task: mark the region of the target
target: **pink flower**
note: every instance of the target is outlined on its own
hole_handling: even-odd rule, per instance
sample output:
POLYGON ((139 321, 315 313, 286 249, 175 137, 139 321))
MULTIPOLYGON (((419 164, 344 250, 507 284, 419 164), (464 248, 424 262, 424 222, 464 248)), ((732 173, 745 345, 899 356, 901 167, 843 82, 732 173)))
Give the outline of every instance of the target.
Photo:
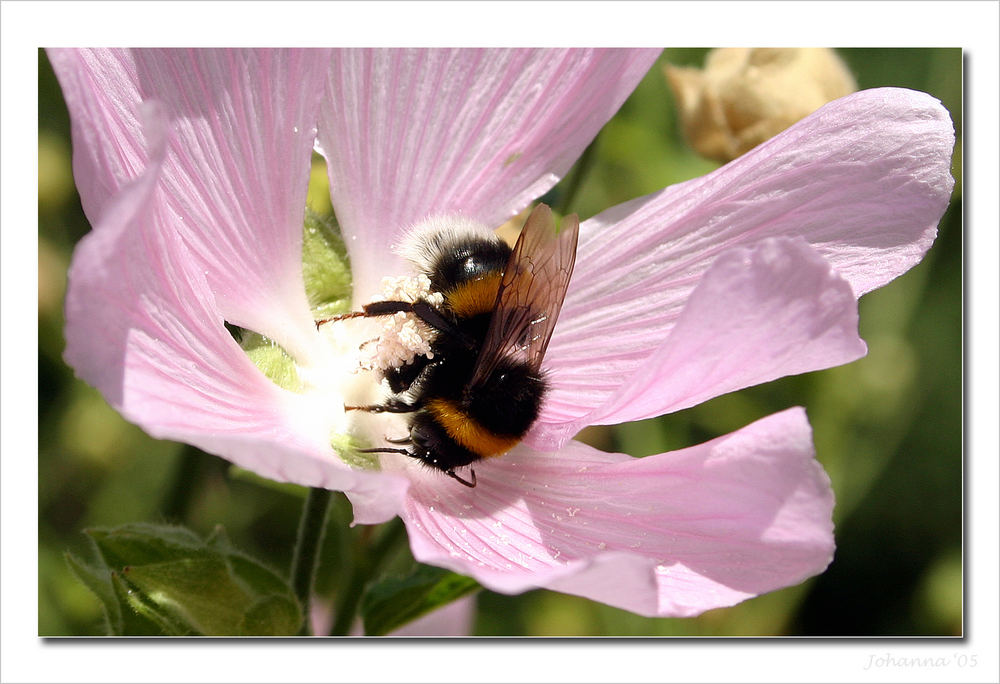
POLYGON ((833 557, 832 490, 814 455, 805 410, 794 407, 702 445, 640 459, 598 451, 571 438, 584 425, 617 423, 656 416, 774 378, 847 363, 866 353, 857 331, 857 299, 917 264, 932 242, 951 190, 952 124, 943 106, 924 93, 889 88, 859 92, 832 103, 716 172, 609 209, 582 223, 576 269, 545 363, 553 388, 528 439, 506 455, 476 465, 479 486, 470 490, 401 456, 385 456, 380 471, 348 466, 331 447, 331 436, 350 429, 342 410, 344 362, 315 327, 303 289, 301 251, 304 200, 314 139, 328 161, 332 199, 352 260, 355 306, 366 302, 382 276, 407 274, 407 265, 388 249, 408 227, 431 214, 465 216, 495 227, 552 187, 621 104, 657 56, 652 51, 354 51, 51 51, 72 117, 75 176, 93 230, 74 253, 67 298, 66 360, 121 413, 156 437, 186 441, 267 477, 347 492, 360 524, 403 517, 416 559, 473 576, 490 589, 511 593, 544 586, 648 615, 687 616, 797 583, 822 571, 833 557), (224 320, 280 342, 310 380, 302 392, 283 390, 261 373, 226 332, 224 320))

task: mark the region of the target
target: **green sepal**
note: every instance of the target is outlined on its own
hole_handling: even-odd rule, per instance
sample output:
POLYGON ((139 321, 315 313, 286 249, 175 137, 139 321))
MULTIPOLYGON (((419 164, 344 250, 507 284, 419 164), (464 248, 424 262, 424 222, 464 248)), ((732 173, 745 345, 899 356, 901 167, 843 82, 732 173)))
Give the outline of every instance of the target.
POLYGON ((303 619, 302 611, 286 579, 249 556, 235 549, 222 529, 218 527, 206 540, 182 527, 135 523, 113 528, 96 528, 85 531, 97 549, 100 565, 88 564, 68 555, 70 566, 81 580, 102 602, 112 634, 227 635, 296 635, 303 619))
POLYGON ((105 565, 96 565, 89 563, 67 551, 64 556, 73 575, 96 596, 101 604, 105 619, 105 630, 108 635, 113 636, 123 635, 121 608, 110 581, 110 575, 105 565))
POLYGON ((443 569, 419 564, 409 576, 402 578, 387 578, 370 586, 362 599, 360 610, 366 635, 373 636, 385 635, 434 610, 481 589, 480 585, 473 579, 443 569))
MULTIPOLYGON (((67 551, 64 556, 72 573, 100 602, 104 619, 105 634, 109 636, 121 636, 126 633, 121 602, 112 584, 110 572, 101 558, 98 564, 89 563, 67 551)), ((153 633, 160 633, 154 629, 153 633)))
POLYGON ((123 636, 158 636, 162 635, 175 636, 187 636, 195 633, 192 629, 176 618, 168 610, 164 610, 137 588, 126 580, 120 572, 111 571, 110 576, 117 600, 123 608, 122 613, 124 619, 123 636))
POLYGON ((381 470, 381 464, 377 455, 369 453, 363 453, 359 450, 372 447, 367 441, 348 434, 331 433, 330 438, 330 444, 341 460, 353 467, 368 470, 381 470))
POLYGON ((326 218, 307 208, 304 223, 302 259, 303 279, 310 308, 317 319, 327 318, 350 311, 352 292, 352 276, 346 246, 334 220, 326 218))
POLYGON ((105 621, 105 633, 109 636, 143 636, 162 635, 164 631, 159 623, 130 608, 131 603, 128 588, 121 586, 115 575, 107 566, 99 555, 96 563, 89 563, 68 552, 64 555, 74 576, 97 597, 101 605, 105 621))
POLYGON ((294 360, 283 348, 272 340, 258 333, 247 330, 242 330, 239 343, 250 359, 265 376, 280 387, 295 392, 300 391, 302 386, 294 360))

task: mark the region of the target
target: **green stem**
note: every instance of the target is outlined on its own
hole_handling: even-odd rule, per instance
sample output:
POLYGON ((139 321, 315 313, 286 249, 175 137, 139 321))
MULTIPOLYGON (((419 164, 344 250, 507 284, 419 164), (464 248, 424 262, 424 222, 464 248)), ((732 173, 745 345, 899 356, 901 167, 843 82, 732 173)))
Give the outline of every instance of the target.
POLYGON ((335 604, 335 621, 330 632, 331 636, 343 636, 348 634, 355 620, 365 586, 391 555, 400 548, 399 542, 405 539, 405 527, 400 519, 395 519, 385 525, 381 535, 369 547, 360 549, 350 576, 345 584, 339 588, 335 604))
POLYGON ((320 546, 323 538, 329 506, 332 498, 332 492, 325 489, 311 488, 304 505, 291 567, 291 578, 294 591, 299 600, 305 618, 299 635, 311 635, 311 628, 309 616, 310 599, 320 546))

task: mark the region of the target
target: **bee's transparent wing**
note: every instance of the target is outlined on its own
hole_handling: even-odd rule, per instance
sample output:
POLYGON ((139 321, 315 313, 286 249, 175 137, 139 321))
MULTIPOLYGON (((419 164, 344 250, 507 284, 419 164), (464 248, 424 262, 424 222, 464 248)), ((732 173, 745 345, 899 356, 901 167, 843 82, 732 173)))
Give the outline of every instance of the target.
POLYGON ((499 360, 511 355, 525 359, 534 370, 539 370, 558 317, 574 267, 579 229, 579 218, 574 214, 564 218, 562 231, 557 234, 553 214, 547 205, 538 205, 529 216, 514 247, 503 276, 484 343, 477 360, 470 387, 480 384, 489 377, 499 360))

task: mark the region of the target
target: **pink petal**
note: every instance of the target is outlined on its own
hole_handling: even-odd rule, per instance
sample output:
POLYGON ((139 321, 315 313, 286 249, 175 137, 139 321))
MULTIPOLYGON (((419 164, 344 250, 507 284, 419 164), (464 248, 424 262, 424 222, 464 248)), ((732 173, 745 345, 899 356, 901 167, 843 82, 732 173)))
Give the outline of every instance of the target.
POLYGON ((496 227, 550 188, 568 169, 653 64, 658 50, 547 50, 421 49, 417 50, 339 50, 335 53, 320 124, 319 140, 328 161, 334 207, 351 252, 357 296, 363 299, 375 290, 380 276, 403 272, 405 268, 387 249, 407 227, 431 214, 459 213, 496 227))
POLYGON ((923 93, 889 88, 864 91, 835 101, 749 153, 713 173, 607 210, 582 224, 576 269, 548 353, 549 366, 564 368, 581 364, 584 356, 608 369, 607 377, 624 381, 663 343, 710 264, 726 250, 776 236, 803 236, 850 284, 856 297, 888 282, 919 262, 933 240, 937 222, 947 205, 953 183, 949 170, 954 136, 948 113, 935 99, 923 93))
POLYGON ((162 193, 161 176, 167 155, 166 140, 171 122, 159 102, 148 102, 143 106, 150 119, 145 131, 150 144, 149 167, 106 201, 95 227, 77 246, 70 269, 66 308, 66 360, 81 378, 98 388, 113 407, 155 437, 187 442, 269 478, 311 486, 357 490, 360 495, 379 495, 398 502, 406 483, 394 476, 350 470, 334 453, 329 445, 329 426, 305 397, 281 389, 261 374, 224 328, 222 314, 202 269, 177 231, 170 229, 174 217, 167 202, 153 200, 155 194, 162 193))
POLYGON ((146 147, 142 134, 139 106, 144 98, 140 91, 131 52, 119 50, 48 49, 47 54, 58 78, 71 118, 74 153, 73 162, 75 181, 84 210, 93 225, 114 193, 141 173, 147 164, 146 147))
POLYGON ((542 415, 532 432, 530 443, 539 448, 555 448, 585 426, 639 420, 687 408, 722 394, 782 377, 843 364, 865 355, 866 346, 858 336, 858 306, 849 284, 801 239, 770 238, 752 247, 735 248, 722 254, 703 275, 666 339, 628 376, 626 366, 604 361, 596 348, 602 341, 579 340, 574 359, 555 358, 551 363, 551 388, 542 415))
POLYGON ((151 98, 162 102, 170 120, 167 152, 160 179, 164 192, 153 195, 153 201, 164 203, 171 230, 178 232, 202 268, 226 320, 272 337, 301 358, 309 356, 316 341, 301 276, 301 239, 305 198, 317 115, 329 54, 326 50, 52 50, 51 57, 65 93, 73 123, 75 177, 90 221, 95 225, 116 191, 146 167, 137 113, 140 103, 151 98))
POLYGON ((813 457, 810 429, 803 410, 796 408, 765 418, 735 433, 695 447, 640 459, 600 452, 572 441, 560 453, 547 455, 522 445, 503 457, 477 465, 478 487, 449 486, 442 477, 412 486, 404 515, 416 559, 473 576, 490 589, 511 593, 542 586, 578 595, 645 615, 690 616, 712 608, 732 605, 755 595, 797 583, 822 571, 831 560, 833 549, 831 513, 833 497, 828 478, 813 457))

